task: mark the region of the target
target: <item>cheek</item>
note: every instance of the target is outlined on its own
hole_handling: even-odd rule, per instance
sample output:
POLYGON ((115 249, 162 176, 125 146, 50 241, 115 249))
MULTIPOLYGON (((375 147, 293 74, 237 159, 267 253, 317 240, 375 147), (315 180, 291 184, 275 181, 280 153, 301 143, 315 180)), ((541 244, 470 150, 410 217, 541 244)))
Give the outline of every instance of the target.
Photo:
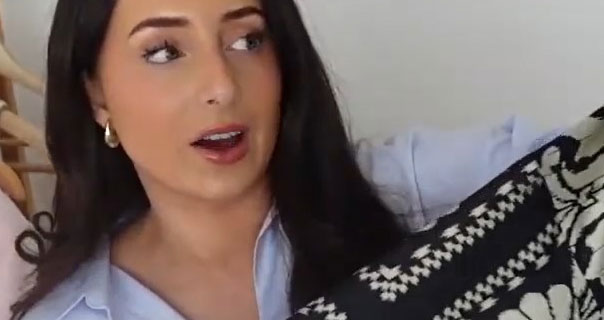
POLYGON ((149 112, 168 113, 174 110, 173 105, 178 104, 182 98, 184 89, 182 80, 178 81, 177 79, 182 79, 184 75, 159 67, 152 67, 139 62, 133 62, 133 60, 121 59, 115 59, 110 69, 105 73, 104 82, 105 93, 108 101, 108 107, 113 107, 112 113, 120 114, 124 111, 131 111, 140 115, 145 115, 149 112))
POLYGON ((280 115, 281 93, 281 78, 279 69, 275 57, 271 54, 267 54, 261 58, 255 63, 250 63, 242 66, 238 73, 242 75, 239 81, 241 89, 242 100, 248 105, 258 132, 258 138, 264 150, 271 153, 278 133, 280 115))
POLYGON ((134 161, 146 167, 153 165, 144 162, 153 161, 154 165, 164 162, 168 163, 169 159, 167 155, 175 153, 176 140, 179 135, 177 124, 179 120, 179 99, 182 95, 175 86, 161 77, 149 75, 149 72, 133 66, 114 66, 113 71, 107 73, 104 85, 108 109, 113 123, 125 150, 134 161))

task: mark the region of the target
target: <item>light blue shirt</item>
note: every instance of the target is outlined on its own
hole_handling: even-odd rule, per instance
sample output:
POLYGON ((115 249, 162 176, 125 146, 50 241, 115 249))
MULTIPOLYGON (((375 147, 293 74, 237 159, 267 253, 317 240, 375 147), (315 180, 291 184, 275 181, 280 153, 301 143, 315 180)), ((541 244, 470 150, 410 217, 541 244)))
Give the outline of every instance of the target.
MULTIPOLYGON (((143 320, 186 319, 167 303, 145 286, 120 268, 110 263, 109 241, 103 241, 95 256, 80 267, 68 280, 64 282, 25 316, 25 319, 64 320, 143 320)), ((254 255, 254 280, 260 319, 286 319, 290 314, 289 305, 287 300, 288 276, 291 265, 289 243, 283 231, 276 211, 272 209, 267 215, 256 243, 256 249, 254 255)))
MULTIPOLYGON (((516 118, 511 118, 501 126, 478 129, 466 129, 453 132, 418 129, 394 136, 384 141, 361 141, 357 147, 357 159, 365 176, 378 186, 382 199, 401 216, 412 230, 424 229, 437 218, 455 209, 456 205, 522 156, 534 150, 558 134, 556 131, 542 136, 528 124, 516 118)), ((40 302, 25 316, 25 320, 154 320, 185 319, 162 299, 134 278, 110 262, 108 242, 104 242, 94 257, 79 267, 77 271, 40 302)), ((282 320, 290 316, 288 300, 288 283, 292 262, 289 243, 281 227, 278 214, 274 209, 268 214, 257 240, 254 258, 254 281, 260 320, 282 320)))

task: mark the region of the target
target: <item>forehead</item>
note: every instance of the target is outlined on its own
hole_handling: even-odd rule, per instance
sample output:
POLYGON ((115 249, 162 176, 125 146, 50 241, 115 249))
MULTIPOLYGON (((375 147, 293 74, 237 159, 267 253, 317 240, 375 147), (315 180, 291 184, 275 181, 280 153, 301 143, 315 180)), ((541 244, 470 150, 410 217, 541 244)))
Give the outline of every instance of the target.
POLYGON ((222 17, 225 13, 247 6, 252 6, 261 7, 261 0, 118 0, 112 19, 114 26, 122 28, 129 28, 144 19, 160 15, 184 16, 194 23, 210 23, 215 24, 220 23, 222 17))

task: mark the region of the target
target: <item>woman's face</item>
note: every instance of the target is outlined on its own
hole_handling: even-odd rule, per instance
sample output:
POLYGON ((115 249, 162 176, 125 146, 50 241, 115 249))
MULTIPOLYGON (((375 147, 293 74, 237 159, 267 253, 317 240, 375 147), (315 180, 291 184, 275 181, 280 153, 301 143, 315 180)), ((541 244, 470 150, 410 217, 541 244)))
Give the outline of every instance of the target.
POLYGON ((173 191, 210 200, 229 200, 266 181, 267 167, 273 151, 279 126, 281 89, 279 69, 274 50, 268 37, 262 9, 257 0, 118 0, 101 52, 96 75, 86 79, 86 85, 99 125, 103 126, 109 118, 126 152, 132 160, 145 188, 167 187, 173 191))

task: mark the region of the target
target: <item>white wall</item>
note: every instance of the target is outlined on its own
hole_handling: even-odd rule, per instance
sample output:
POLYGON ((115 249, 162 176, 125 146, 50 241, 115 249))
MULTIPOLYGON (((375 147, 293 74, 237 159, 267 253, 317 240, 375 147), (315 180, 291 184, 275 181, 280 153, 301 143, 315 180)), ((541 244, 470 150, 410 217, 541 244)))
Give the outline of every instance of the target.
POLYGON ((300 0, 313 34, 332 69, 352 118, 353 129, 357 136, 384 134, 419 123, 450 127, 472 124, 482 120, 494 122, 509 114, 520 114, 536 120, 543 127, 557 126, 590 112, 604 103, 604 0, 567 1, 561 0, 300 0))
MULTIPOLYGON (((604 1, 598 0, 365 0, 299 0, 313 36, 333 74, 350 118, 355 136, 384 135, 418 124, 452 127, 468 125, 481 121, 495 122, 510 114, 520 114, 535 120, 543 128, 563 125, 590 112, 604 102, 604 1)), ((7 46, 22 64, 40 74, 44 74, 45 46, 55 0, 4 0, 3 20, 7 46)), ((42 127, 42 100, 19 86, 17 92, 20 113, 42 127)), ((46 177, 36 177, 38 201, 43 208, 49 207, 52 182, 46 177)))

